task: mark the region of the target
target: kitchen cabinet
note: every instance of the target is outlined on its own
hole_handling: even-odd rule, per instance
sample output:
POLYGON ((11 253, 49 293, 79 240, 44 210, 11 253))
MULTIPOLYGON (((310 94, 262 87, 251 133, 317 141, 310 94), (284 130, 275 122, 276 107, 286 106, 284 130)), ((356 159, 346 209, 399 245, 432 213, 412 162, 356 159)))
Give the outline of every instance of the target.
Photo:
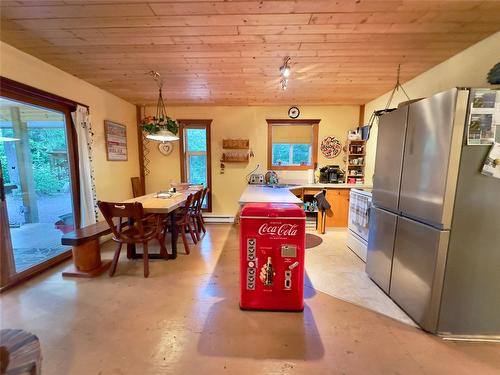
POLYGON ((350 189, 327 189, 326 194, 326 200, 330 203, 331 207, 326 213, 326 227, 348 227, 349 200, 350 189))
POLYGON ((348 225, 349 202, 350 188, 314 188, 308 187, 306 188, 295 188, 291 189, 292 193, 293 193, 304 201, 304 195, 314 195, 322 190, 326 190, 326 198, 332 207, 326 213, 326 220, 325 227, 347 227, 348 225))

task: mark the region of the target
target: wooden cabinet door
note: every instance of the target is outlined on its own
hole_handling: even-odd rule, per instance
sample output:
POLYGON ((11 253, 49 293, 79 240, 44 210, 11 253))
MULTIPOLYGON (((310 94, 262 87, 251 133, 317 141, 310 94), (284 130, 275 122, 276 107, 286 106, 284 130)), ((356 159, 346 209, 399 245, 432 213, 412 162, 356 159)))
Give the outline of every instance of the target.
POLYGON ((350 189, 327 189, 326 197, 331 206, 331 207, 327 212, 326 223, 326 227, 348 227, 349 197, 350 189))

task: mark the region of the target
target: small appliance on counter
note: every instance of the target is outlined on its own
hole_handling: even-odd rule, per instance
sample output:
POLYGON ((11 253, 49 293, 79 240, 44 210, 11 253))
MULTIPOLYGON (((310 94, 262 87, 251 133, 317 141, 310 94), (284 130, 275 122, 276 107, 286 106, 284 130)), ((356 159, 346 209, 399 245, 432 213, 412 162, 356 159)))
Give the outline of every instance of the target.
POLYGON ((264 177, 265 183, 269 185, 278 184, 279 182, 278 176, 276 172, 272 170, 268 170, 265 175, 264 177))
POLYGON ((320 168, 320 173, 319 182, 322 183, 344 183, 344 173, 338 165, 330 165, 320 168))
POLYGON ((248 184, 258 184, 260 185, 265 184, 265 179, 264 174, 260 173, 254 173, 260 168, 260 164, 257 164, 257 167, 251 172, 247 175, 247 180, 248 184))

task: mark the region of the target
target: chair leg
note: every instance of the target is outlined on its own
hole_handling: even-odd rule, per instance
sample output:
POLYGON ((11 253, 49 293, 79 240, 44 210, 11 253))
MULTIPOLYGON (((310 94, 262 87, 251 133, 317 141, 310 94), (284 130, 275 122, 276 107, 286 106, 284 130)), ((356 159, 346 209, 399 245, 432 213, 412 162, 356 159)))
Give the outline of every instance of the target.
POLYGON ((148 244, 149 243, 145 242, 143 244, 143 252, 144 270, 144 276, 146 279, 149 275, 149 259, 148 248, 148 244))
POLYGON ((197 239, 196 235, 195 235, 190 223, 188 221, 187 225, 186 225, 192 239, 195 245, 198 242, 197 239))
POLYGON ((186 254, 190 254, 190 251, 186 236, 185 232, 185 228, 183 227, 181 227, 179 231, 181 234, 182 239, 184 246, 186 254))
POLYGON ((165 243, 167 234, 167 229, 166 226, 157 238, 156 238, 160 246, 160 254, 165 256, 168 254, 167 249, 165 243))
POLYGON ((115 273, 117 266, 122 245, 122 243, 120 242, 118 242, 113 259, 109 272, 109 276, 113 276, 115 273))
POLYGON ((201 214, 198 216, 197 217, 199 225, 200 226, 202 231, 205 233, 206 233, 206 229, 204 220, 202 215, 201 214))
POLYGON ((201 229, 198 224, 197 221, 197 217, 195 216, 193 216, 192 219, 193 226, 197 241, 200 241, 201 237, 200 235, 201 231, 201 229))

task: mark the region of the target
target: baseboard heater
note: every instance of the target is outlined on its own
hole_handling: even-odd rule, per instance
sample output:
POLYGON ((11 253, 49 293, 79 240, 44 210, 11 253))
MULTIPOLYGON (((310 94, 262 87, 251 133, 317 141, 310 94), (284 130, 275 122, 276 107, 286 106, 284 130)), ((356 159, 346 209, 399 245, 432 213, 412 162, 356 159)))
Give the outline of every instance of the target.
POLYGON ((211 215, 203 214, 203 217, 206 223, 234 223, 235 219, 235 217, 234 216, 220 215, 211 215))

